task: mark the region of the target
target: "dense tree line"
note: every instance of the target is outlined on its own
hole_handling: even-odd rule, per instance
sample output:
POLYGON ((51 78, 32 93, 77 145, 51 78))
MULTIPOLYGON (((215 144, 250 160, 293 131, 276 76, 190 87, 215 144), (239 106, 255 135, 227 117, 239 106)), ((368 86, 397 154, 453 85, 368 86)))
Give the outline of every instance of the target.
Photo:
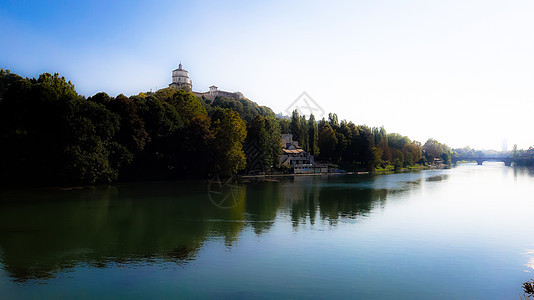
POLYGON ((446 145, 440 143, 434 139, 429 139, 423 146, 423 153, 426 160, 431 162, 437 159, 442 160, 444 164, 451 165, 451 158, 452 150, 446 145))
POLYGON ((433 162, 438 156, 447 162, 448 147, 430 139, 424 146, 398 134, 387 134, 384 128, 372 128, 338 119, 337 114, 329 114, 328 118, 317 121, 313 115, 308 119, 295 111, 290 118, 277 118, 269 107, 260 106, 250 100, 218 97, 212 101, 196 97, 190 92, 168 88, 127 97, 121 94, 114 98, 102 92, 86 98, 77 93, 73 84, 57 74, 42 74, 36 79, 24 78, 0 69, 0 178, 2 182, 56 184, 111 182, 118 180, 149 179, 201 176, 212 174, 230 175, 240 172, 282 170, 280 163, 282 133, 292 133, 301 146, 322 162, 336 164, 347 170, 370 169, 392 165, 396 168, 412 166, 417 163, 433 162))
MULTIPOLYGON (((86 99, 77 93, 73 84, 58 75, 42 74, 36 79, 23 78, 8 71, 0 70, 0 149, 1 179, 5 182, 30 182, 71 184, 79 183, 111 182, 119 179, 160 178, 187 176, 204 176, 217 173, 233 174, 245 167, 245 156, 243 146, 247 133, 247 124, 238 112, 219 103, 231 103, 226 99, 216 99, 215 104, 211 105, 187 92, 170 88, 129 97, 122 95, 111 97, 104 93, 99 93, 86 99)), ((273 132, 272 119, 275 114, 246 99, 248 107, 239 110, 246 118, 265 117, 261 124, 267 132, 273 132)), ((272 164, 274 152, 271 146, 267 159, 272 164)), ((262 139, 273 140, 272 135, 268 135, 262 139)))
POLYGON ((281 121, 281 127, 283 131, 292 133, 303 149, 317 156, 319 161, 337 164, 345 170, 367 170, 371 171, 379 167, 384 168, 391 166, 396 169, 411 167, 417 164, 423 165, 435 163, 435 159, 441 159, 444 164, 450 165, 451 159, 451 151, 449 147, 430 138, 424 145, 417 141, 412 141, 408 137, 395 133, 387 133, 383 127, 369 127, 365 125, 356 125, 345 120, 339 121, 336 114, 329 114, 328 118, 316 122, 313 114, 308 121, 295 110, 290 118, 281 121))
POLYGON ((518 149, 517 145, 514 145, 512 152, 511 150, 511 155, 513 159, 513 161, 515 165, 524 166, 534 166, 534 146, 530 146, 527 150, 522 149, 518 149))

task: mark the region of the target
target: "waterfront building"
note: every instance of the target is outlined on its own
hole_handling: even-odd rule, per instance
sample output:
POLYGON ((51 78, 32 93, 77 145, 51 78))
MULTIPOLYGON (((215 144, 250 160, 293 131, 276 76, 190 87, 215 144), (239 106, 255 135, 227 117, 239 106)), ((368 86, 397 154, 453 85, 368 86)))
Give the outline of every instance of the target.
POLYGON ((282 164, 289 167, 294 170, 297 167, 302 167, 304 166, 309 167, 313 167, 314 163, 314 157, 307 152, 298 145, 298 141, 293 141, 293 134, 282 134, 281 144, 282 146, 282 154, 280 160, 282 164))

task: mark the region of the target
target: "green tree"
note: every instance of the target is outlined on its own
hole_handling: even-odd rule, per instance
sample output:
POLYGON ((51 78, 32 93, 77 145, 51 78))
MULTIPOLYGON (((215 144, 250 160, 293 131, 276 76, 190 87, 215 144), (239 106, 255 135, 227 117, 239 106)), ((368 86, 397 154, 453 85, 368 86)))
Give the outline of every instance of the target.
POLYGON ((332 161, 335 156, 335 151, 338 141, 335 133, 330 124, 326 123, 321 130, 319 134, 318 141, 319 148, 320 154, 320 158, 328 161, 332 161))
MULTIPOLYGON (((120 120, 120 129, 118 133, 117 139, 120 144, 126 147, 132 155, 136 155, 144 149, 149 140, 149 136, 144 127, 144 123, 140 116, 139 116, 137 104, 132 100, 121 94, 114 99, 105 102, 107 108, 118 116, 120 120)), ((91 98, 87 99, 91 101, 91 98)))
POLYGON ((372 127, 372 132, 374 141, 374 145, 382 150, 382 155, 381 160, 384 162, 391 162, 393 159, 392 152, 389 145, 388 139, 388 135, 384 127, 379 127, 381 128, 374 127, 373 129, 372 127))
MULTIPOLYGON (((116 180, 119 166, 124 163, 123 159, 113 159, 113 155, 124 150, 114 139, 119 129, 119 119, 102 104, 87 101, 76 93, 73 84, 57 74, 53 75, 46 73, 35 79, 8 76, 9 84, 3 91, 0 111, 1 117, 1 143, 8 146, 2 148, 1 158, 3 167, 2 175, 4 180, 61 184, 108 182, 116 180)), ((129 155, 120 155, 126 159, 129 155)))
POLYGON ((354 135, 354 139, 356 154, 356 162, 371 172, 376 166, 376 164, 380 163, 380 159, 382 155, 382 150, 374 146, 373 141, 373 136, 370 128, 364 125, 359 125, 354 135), (377 157, 378 153, 381 155, 377 157))
POLYGON ((405 159, 404 155, 402 151, 395 148, 394 147, 392 155, 393 159, 392 164, 394 167, 394 168, 396 171, 403 167, 405 163, 405 159))
POLYGON ((192 93, 182 90, 178 90, 168 102, 173 106, 174 106, 184 124, 188 125, 193 118, 197 116, 207 116, 207 112, 205 108, 202 104, 199 98, 195 97, 192 93))
POLYGON ((376 147, 372 147, 371 150, 371 158, 366 163, 369 170, 372 171, 380 165, 382 160, 381 158, 383 157, 383 150, 380 148, 376 147))
MULTIPOLYGON (((219 136, 219 140, 216 139, 214 129, 223 130, 231 130, 228 128, 221 129, 220 123, 215 129, 209 117, 205 115, 198 115, 189 120, 188 124, 171 136, 170 141, 167 146, 172 154, 169 164, 171 168, 177 170, 174 172, 182 176, 205 176, 213 167, 213 162, 216 154, 223 158, 225 157, 225 153, 217 153, 217 151, 225 151, 224 144, 233 142, 232 140, 222 141, 225 133, 218 132, 219 136)), ((234 133, 230 131, 226 133, 231 137, 234 133)))
POLYGON ((300 115, 299 130, 299 144, 305 151, 309 151, 309 134, 308 123, 305 116, 303 114, 301 117, 300 115))
POLYGON ((319 153, 318 138, 319 138, 318 125, 313 114, 311 114, 309 119, 308 121, 309 151, 311 155, 318 156, 320 152, 319 153))
POLYGON ((295 109, 292 113, 292 115, 290 119, 290 133, 293 134, 293 140, 299 141, 300 143, 301 123, 301 119, 297 109, 295 109))
POLYGON ((144 128, 148 133, 152 141, 169 136, 173 134, 184 126, 183 122, 175 107, 166 102, 161 101, 157 98, 151 95, 137 100, 138 112, 144 124, 144 128))
POLYGON ((422 147, 420 142, 416 141, 412 141, 404 146, 402 149, 403 152, 405 157, 405 166, 411 166, 413 165, 422 158, 422 147))
POLYGON ((264 106, 260 106, 256 103, 250 100, 245 98, 237 99, 230 97, 222 97, 218 96, 211 102, 211 106, 215 107, 226 108, 233 110, 238 113, 243 120, 247 123, 259 115, 265 118, 268 117, 275 117, 274 112, 269 108, 264 106))
POLYGON ((172 101, 172 100, 174 96, 178 91, 176 89, 169 87, 167 88, 161 89, 155 92, 154 95, 157 98, 162 101, 168 102, 172 101))
POLYGON ((113 140, 115 134, 119 131, 120 125, 118 116, 106 109, 104 105, 87 101, 82 101, 74 107, 76 111, 72 116, 69 126, 71 132, 67 134, 68 138, 68 142, 64 146, 65 167, 64 172, 66 178, 70 178, 75 182, 89 183, 91 184, 99 182, 112 182, 118 179, 119 172, 119 168, 130 163, 133 157, 129 151, 123 146, 113 140))
POLYGON ((226 175, 234 174, 245 168, 246 160, 242 147, 246 136, 246 127, 244 122, 237 113, 229 109, 221 109, 216 111, 212 118, 212 129, 215 138, 214 143, 214 164, 213 171, 226 175))
POLYGON ((269 136, 266 127, 266 123, 265 119, 260 115, 258 115, 248 123, 247 128, 247 132, 246 143, 247 147, 252 152, 244 154, 250 155, 250 157, 247 157, 247 167, 258 167, 256 166, 251 166, 252 163, 257 161, 261 166, 263 170, 270 168, 272 162, 271 151, 272 153, 272 148, 270 144, 269 136))
POLYGON ((338 126, 339 128, 339 123, 337 114, 333 113, 329 113, 328 118, 329 116, 329 123, 331 127, 332 127, 335 131, 338 126))
POLYGON ((435 158, 441 158, 445 164, 450 165, 451 163, 451 149, 447 145, 439 143, 436 139, 429 138, 422 148, 425 158, 428 162, 433 163, 435 158))
POLYGON ((268 140, 268 144, 271 149, 270 153, 271 157, 270 165, 274 168, 279 168, 280 164, 280 158, 282 150, 281 149, 281 134, 280 127, 279 123, 276 118, 268 115, 265 119, 265 126, 267 134, 268 140))
POLYGON ((282 118, 279 123, 280 131, 280 132, 286 134, 284 133, 289 133, 291 132, 290 125, 290 120, 287 118, 282 118))
POLYGON ((347 150, 349 148, 352 136, 352 133, 350 129, 346 120, 342 120, 338 127, 333 128, 336 133, 337 142, 334 161, 336 162, 340 162, 344 160, 346 156, 347 150))

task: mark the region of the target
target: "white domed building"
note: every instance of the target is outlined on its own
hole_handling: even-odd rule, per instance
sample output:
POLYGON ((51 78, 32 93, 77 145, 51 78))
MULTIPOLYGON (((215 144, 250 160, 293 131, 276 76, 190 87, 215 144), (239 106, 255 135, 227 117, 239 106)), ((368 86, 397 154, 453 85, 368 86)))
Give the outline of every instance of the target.
POLYGON ((172 83, 168 85, 170 86, 168 87, 174 87, 178 89, 183 89, 187 91, 192 91, 192 83, 190 79, 189 78, 189 72, 186 70, 182 68, 182 64, 180 62, 178 69, 173 70, 172 73, 172 83))
POLYGON ((217 96, 226 97, 231 97, 237 100, 245 98, 243 94, 239 92, 229 92, 220 90, 214 85, 209 87, 209 91, 203 92, 198 92, 192 91, 192 82, 189 78, 189 72, 182 68, 182 64, 180 62, 178 69, 172 70, 172 83, 168 86, 177 89, 182 89, 193 93, 195 96, 207 99, 213 101, 217 96))

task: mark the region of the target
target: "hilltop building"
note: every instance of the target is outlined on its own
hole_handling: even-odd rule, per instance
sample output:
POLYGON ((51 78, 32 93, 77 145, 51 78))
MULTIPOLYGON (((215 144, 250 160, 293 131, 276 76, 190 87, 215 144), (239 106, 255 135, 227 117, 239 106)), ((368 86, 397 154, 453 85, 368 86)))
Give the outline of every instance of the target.
POLYGON ((173 87, 178 89, 182 89, 191 92, 192 90, 192 83, 190 79, 189 78, 189 72, 186 70, 182 68, 182 64, 180 62, 178 69, 173 70, 172 73, 172 83, 168 85, 170 86, 168 87, 173 87))
POLYGON ((211 85, 208 92, 192 92, 198 97, 204 97, 209 100, 213 101, 217 96, 231 97, 237 100, 242 99, 244 98, 243 94, 239 92, 229 92, 220 90, 219 91, 217 86, 211 85))
POLYGON ((191 92, 198 97, 203 97, 209 100, 213 101, 217 96, 230 97, 239 100, 244 98, 243 94, 239 92, 230 92, 219 90, 217 86, 214 85, 210 86, 209 91, 203 92, 198 92, 192 91, 192 82, 189 77, 189 72, 182 68, 182 64, 180 62, 178 69, 172 70, 172 83, 168 86, 177 89, 182 89, 191 92))

